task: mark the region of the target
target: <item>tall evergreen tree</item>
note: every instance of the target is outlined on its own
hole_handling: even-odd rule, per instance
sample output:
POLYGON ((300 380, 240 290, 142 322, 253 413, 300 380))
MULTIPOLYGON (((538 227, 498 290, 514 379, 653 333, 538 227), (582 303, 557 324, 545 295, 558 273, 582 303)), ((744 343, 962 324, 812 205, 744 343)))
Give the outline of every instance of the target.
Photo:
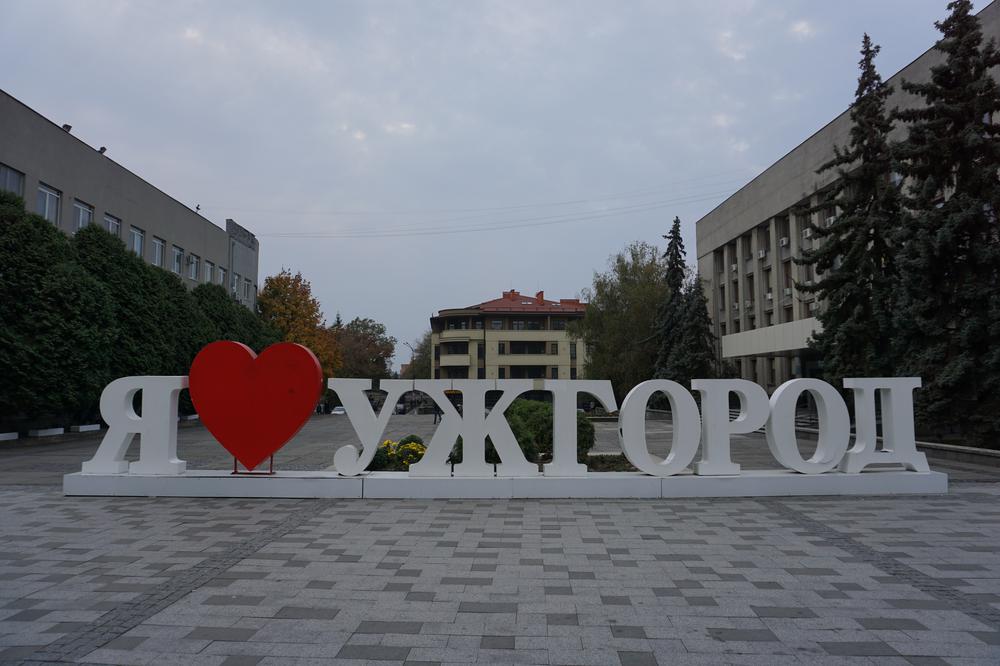
POLYGON ((659 345, 655 371, 655 377, 686 383, 692 379, 713 377, 716 373, 715 342, 702 281, 698 276, 687 280, 686 254, 680 231, 680 219, 675 217, 670 231, 664 238, 668 240, 667 248, 663 256, 665 263, 665 294, 657 313, 656 331, 659 345))
POLYGON ((697 378, 713 378, 716 374, 716 361, 715 342, 703 283, 700 276, 694 276, 684 286, 679 298, 678 316, 671 333, 672 345, 663 349, 664 356, 662 365, 658 367, 658 377, 685 383, 697 378))
POLYGON ((900 192, 892 177, 893 161, 889 137, 893 125, 885 106, 892 89, 882 81, 873 61, 880 49, 865 33, 862 43, 858 83, 850 114, 852 123, 848 145, 834 147, 834 158, 820 167, 817 173, 835 170, 838 178, 821 203, 807 212, 821 212, 824 219, 837 207, 839 212, 830 225, 809 223, 819 246, 804 251, 796 262, 815 267, 816 279, 811 287, 800 283, 799 289, 816 294, 825 304, 818 317, 824 329, 815 335, 811 344, 822 356, 824 375, 838 386, 843 377, 890 376, 895 373, 891 356, 894 260, 889 235, 898 222, 901 213, 900 192))
POLYGON ((935 25, 943 35, 935 46, 944 58, 925 83, 903 82, 902 89, 923 99, 924 106, 897 112, 896 116, 910 127, 907 139, 898 146, 901 172, 909 179, 904 205, 910 215, 898 229, 899 267, 896 350, 904 373, 922 377, 923 389, 917 392, 917 417, 922 428, 938 434, 960 431, 965 442, 996 444, 1000 429, 1000 239, 997 234, 1000 199, 1000 89, 989 71, 1000 64, 1000 54, 993 39, 985 43, 970 0, 954 0, 947 5, 951 15, 935 25))

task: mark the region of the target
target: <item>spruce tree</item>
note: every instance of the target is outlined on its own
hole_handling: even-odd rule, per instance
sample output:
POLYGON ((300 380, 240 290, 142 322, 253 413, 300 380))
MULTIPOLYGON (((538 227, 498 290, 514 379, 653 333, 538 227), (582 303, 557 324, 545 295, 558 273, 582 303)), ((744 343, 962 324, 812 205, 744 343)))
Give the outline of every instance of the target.
POLYGON ((889 235, 898 222, 901 210, 899 190, 892 178, 893 165, 889 136, 893 126, 885 105, 891 90, 882 80, 873 62, 880 49, 865 33, 862 43, 859 78, 854 102, 849 110, 852 123, 847 146, 834 146, 834 158, 821 166, 817 173, 835 170, 838 178, 821 203, 808 212, 823 212, 823 219, 836 207, 840 210, 830 226, 809 223, 819 245, 803 252, 797 263, 814 266, 817 278, 811 286, 800 284, 798 289, 815 294, 826 305, 817 316, 824 329, 815 335, 811 345, 821 354, 824 376, 838 386, 843 377, 892 376, 894 370, 891 356, 894 260, 889 235))
POLYGON ((716 374, 716 363, 715 342, 703 284, 700 276, 695 276, 685 285, 680 297, 680 314, 671 335, 673 342, 669 349, 664 349, 666 356, 662 367, 664 374, 659 377, 686 383, 695 378, 713 378, 716 374))
POLYGON ((950 16, 935 24, 943 36, 934 47, 945 59, 931 69, 929 82, 903 82, 903 90, 922 98, 923 106, 896 112, 896 117, 909 126, 908 136, 897 148, 908 184, 904 205, 909 215, 898 228, 898 300, 895 347, 903 373, 923 378, 923 388, 917 392, 917 417, 921 428, 934 434, 960 432, 964 442, 995 445, 1000 431, 1000 310, 998 214, 1000 202, 1000 88, 989 71, 1000 64, 1000 54, 993 39, 984 43, 980 25, 968 0, 949 2, 950 16))
POLYGON ((686 383, 695 378, 708 378, 715 375, 715 347, 704 289, 700 278, 687 279, 686 253, 680 232, 680 219, 675 216, 670 233, 663 237, 669 241, 664 255, 666 292, 658 310, 656 330, 659 344, 655 373, 655 377, 686 383))

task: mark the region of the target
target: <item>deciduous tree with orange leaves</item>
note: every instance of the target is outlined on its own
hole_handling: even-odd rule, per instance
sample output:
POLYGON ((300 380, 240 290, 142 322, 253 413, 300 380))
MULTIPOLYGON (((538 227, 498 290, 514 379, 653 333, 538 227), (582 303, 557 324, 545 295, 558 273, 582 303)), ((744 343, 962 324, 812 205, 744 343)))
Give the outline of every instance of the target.
POLYGON ((326 326, 319 302, 311 293, 311 285, 298 271, 294 275, 287 269, 283 269, 278 274, 265 279, 264 286, 258 296, 258 306, 262 318, 281 332, 284 341, 299 343, 311 349, 321 363, 325 377, 335 377, 342 366, 342 356, 335 331, 326 326))

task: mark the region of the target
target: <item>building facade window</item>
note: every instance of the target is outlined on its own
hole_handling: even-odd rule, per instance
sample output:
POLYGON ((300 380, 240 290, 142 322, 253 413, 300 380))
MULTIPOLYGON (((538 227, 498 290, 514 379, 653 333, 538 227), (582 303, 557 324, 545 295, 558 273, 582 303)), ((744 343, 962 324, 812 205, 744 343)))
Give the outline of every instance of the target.
POLYGON ((141 229, 134 226, 130 226, 129 245, 129 249, 140 257, 143 257, 144 245, 144 231, 141 229))
POLYGON ((512 330, 525 330, 525 323, 522 319, 513 321, 511 326, 512 330))
POLYGON ((74 225, 73 229, 74 233, 88 226, 93 222, 94 208, 88 204, 74 199, 73 207, 74 225))
POLYGON ((485 379, 486 377, 486 372, 484 367, 479 367, 477 370, 477 378, 480 379, 485 379))
POLYGON ((107 231, 116 237, 121 238, 121 220, 118 218, 109 214, 105 214, 104 219, 105 227, 107 231))
POLYGON ((227 272, 225 268, 219 267, 218 270, 218 281, 219 285, 225 287, 226 283, 227 272))
POLYGON ((571 342, 569 346, 570 359, 574 361, 577 357, 577 346, 575 342, 571 342))
POLYGON ((558 379, 559 374, 559 370, 558 367, 551 367, 550 370, 550 378, 553 379, 558 379))
POLYGON ((577 368, 571 366, 570 371, 570 379, 574 380, 577 379, 577 368))
POLYGON ((245 278, 243 284, 243 297, 245 301, 250 302, 252 293, 253 286, 251 280, 245 278))
POLYGON ((566 330, 566 320, 557 318, 556 319, 552 319, 551 324, 552 330, 566 330))
POLYGON ((176 245, 172 247, 172 264, 171 268, 172 272, 178 275, 182 275, 184 250, 176 245))
POLYGON ((37 213, 50 222, 57 226, 59 225, 59 216, 61 193, 54 189, 42 184, 39 184, 36 203, 36 209, 37 213))
POLYGON ((0 163, 0 190, 5 190, 13 193, 19 197, 24 197, 24 174, 12 168, 0 163))
POLYGON ((188 279, 197 280, 199 276, 200 264, 200 258, 194 254, 190 254, 188 258, 188 279))
POLYGON ((553 355, 558 355, 559 351, 558 346, 558 342, 554 342, 550 343, 550 354, 553 355))
POLYGON ((491 321, 491 330, 502 330, 503 326, 503 320, 495 319, 491 321))
POLYGON ((234 272, 231 277, 230 290, 232 294, 238 296, 238 286, 240 282, 241 278, 239 274, 234 272))
POLYGON ((165 255, 165 248, 166 244, 164 240, 157 237, 153 237, 153 259, 152 261, 153 265, 160 267, 164 267, 165 255))
POLYGON ((204 282, 210 285, 213 281, 214 275, 214 266, 213 262, 205 260, 204 265, 204 282))
POLYGON ((506 353, 506 346, 505 342, 498 342, 498 354, 501 355, 505 355, 506 353))
POLYGON ((498 370, 498 378, 501 379, 505 379, 506 377, 506 368, 504 367, 499 367, 498 370))

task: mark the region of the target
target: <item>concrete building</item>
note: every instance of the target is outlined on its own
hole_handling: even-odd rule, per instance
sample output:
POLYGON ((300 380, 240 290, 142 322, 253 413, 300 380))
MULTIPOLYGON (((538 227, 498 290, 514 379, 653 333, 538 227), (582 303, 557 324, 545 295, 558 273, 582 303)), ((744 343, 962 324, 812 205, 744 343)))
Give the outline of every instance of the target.
POLYGON ((586 305, 575 299, 546 300, 542 291, 531 297, 511 290, 503 292, 502 297, 467 307, 443 310, 431 317, 433 360, 433 377, 439 379, 512 379, 529 378, 570 379, 583 378, 585 351, 584 342, 572 340, 566 328, 569 322, 583 317, 586 305))
MULTIPOLYGON (((818 168, 833 157, 833 146, 847 144, 851 124, 849 111, 845 111, 695 223, 699 274, 703 280, 722 359, 738 364, 741 377, 752 380, 771 390, 789 378, 815 375, 819 362, 807 347, 807 341, 821 326, 816 316, 824 305, 796 287, 816 279, 811 267, 797 265, 791 260, 814 243, 806 216, 797 211, 822 202, 836 175, 832 171, 816 174, 818 168)), ((901 80, 921 82, 929 79, 931 67, 944 60, 938 51, 929 50, 886 81, 895 88, 887 107, 911 108, 921 101, 901 91, 901 80)), ((978 14, 984 36, 1000 35, 1000 2, 992 2, 978 14)), ((822 225, 838 213, 833 209, 812 214, 812 223, 822 225)), ((895 138, 902 138, 904 130, 897 127, 895 138)))
POLYGON ((70 125, 60 127, 0 89, 0 189, 11 191, 24 198, 27 210, 40 214, 70 236, 88 224, 98 224, 123 240, 129 248, 149 263, 174 272, 189 288, 205 282, 223 285, 242 303, 251 308, 256 307, 259 243, 253 234, 232 220, 227 220, 223 229, 106 156, 103 148, 95 149, 72 135, 70 125))

